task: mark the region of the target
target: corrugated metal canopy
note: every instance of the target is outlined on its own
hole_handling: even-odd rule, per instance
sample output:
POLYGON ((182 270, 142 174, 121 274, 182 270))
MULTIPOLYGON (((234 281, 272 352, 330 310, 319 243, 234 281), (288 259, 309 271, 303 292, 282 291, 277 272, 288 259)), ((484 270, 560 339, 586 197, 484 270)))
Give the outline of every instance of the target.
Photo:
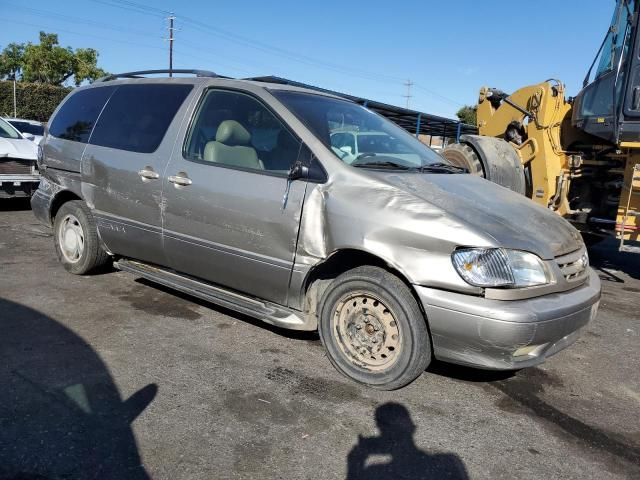
POLYGON ((366 107, 375 112, 386 117, 413 134, 428 135, 434 137, 456 138, 460 135, 477 133, 477 127, 460 122, 460 121, 400 107, 395 106, 372 100, 326 89, 275 76, 248 77, 247 80, 295 86, 314 90, 346 98, 366 107))

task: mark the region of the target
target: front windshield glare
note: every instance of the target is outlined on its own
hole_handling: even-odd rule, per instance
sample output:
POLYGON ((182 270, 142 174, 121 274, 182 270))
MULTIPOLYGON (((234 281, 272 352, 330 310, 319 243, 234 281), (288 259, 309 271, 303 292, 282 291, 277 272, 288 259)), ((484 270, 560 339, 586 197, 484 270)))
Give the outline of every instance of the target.
POLYGON ((21 138, 20 135, 14 127, 13 127, 7 122, 4 119, 0 118, 0 138, 17 139, 21 138))
POLYGON ((419 168, 429 165, 447 163, 443 158, 404 130, 386 119, 352 102, 319 95, 298 92, 276 91, 273 94, 282 102, 342 161, 353 166, 374 168, 378 166, 388 168, 419 168))

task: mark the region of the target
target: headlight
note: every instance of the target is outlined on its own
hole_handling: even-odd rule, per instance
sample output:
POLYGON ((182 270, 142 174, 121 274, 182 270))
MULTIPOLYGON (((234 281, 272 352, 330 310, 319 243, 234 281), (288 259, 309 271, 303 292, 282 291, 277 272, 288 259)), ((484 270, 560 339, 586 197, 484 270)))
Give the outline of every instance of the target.
POLYGON ((455 251, 452 255, 453 264, 457 271, 466 282, 472 285, 480 287, 508 287, 512 288, 536 286, 550 283, 544 265, 540 258, 531 253, 521 251, 498 248, 466 248, 455 251))

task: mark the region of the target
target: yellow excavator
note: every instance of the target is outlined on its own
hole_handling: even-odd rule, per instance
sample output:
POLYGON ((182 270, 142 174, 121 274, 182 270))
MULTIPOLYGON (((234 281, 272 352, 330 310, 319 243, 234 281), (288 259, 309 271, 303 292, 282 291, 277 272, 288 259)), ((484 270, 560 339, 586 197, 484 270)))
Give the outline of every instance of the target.
POLYGON ((548 80, 539 84, 525 87, 509 95, 495 88, 482 87, 476 112, 479 135, 462 135, 459 143, 448 146, 442 153, 452 163, 529 197, 534 201, 568 219, 590 240, 614 234, 619 241, 620 251, 640 252, 640 0, 617 0, 612 22, 585 79, 582 91, 573 98, 565 98, 565 86, 558 80, 548 80))

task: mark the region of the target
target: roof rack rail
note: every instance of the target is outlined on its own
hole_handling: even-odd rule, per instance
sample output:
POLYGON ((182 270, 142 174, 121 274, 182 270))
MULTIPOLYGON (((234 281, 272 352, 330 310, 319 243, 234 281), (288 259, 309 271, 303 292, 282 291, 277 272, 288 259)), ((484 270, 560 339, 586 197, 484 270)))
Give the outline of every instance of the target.
POLYGON ((120 78, 139 78, 143 75, 160 74, 192 74, 198 77, 211 77, 215 78, 220 76, 213 72, 205 70, 189 69, 159 69, 157 70, 149 70, 129 72, 115 74, 111 74, 96 80, 96 82, 104 82, 114 80, 120 78))

